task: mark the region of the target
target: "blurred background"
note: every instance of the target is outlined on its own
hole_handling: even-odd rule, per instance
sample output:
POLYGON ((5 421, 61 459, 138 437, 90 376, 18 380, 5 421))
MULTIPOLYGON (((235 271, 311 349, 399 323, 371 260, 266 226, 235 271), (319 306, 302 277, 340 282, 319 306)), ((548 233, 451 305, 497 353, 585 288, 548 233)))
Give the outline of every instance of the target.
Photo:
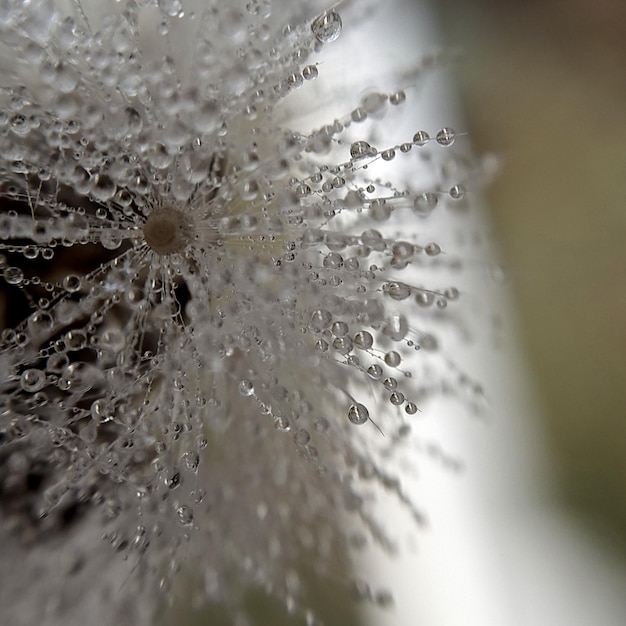
POLYGON ((612 549, 626 555, 626 292, 623 286, 626 269, 626 125, 623 118, 626 107, 626 3, 620 0, 524 0, 441 0, 437 3, 444 39, 461 48, 463 61, 453 69, 476 152, 493 152, 500 157, 501 171, 488 189, 489 208, 504 265, 504 277, 512 289, 526 356, 544 408, 540 425, 545 434, 558 499, 612 549))

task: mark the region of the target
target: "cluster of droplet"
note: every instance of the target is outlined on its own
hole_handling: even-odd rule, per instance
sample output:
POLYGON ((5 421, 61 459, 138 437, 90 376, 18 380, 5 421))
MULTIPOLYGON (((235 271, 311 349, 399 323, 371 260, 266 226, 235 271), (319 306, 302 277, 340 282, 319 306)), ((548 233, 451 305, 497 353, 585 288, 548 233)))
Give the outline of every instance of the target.
POLYGON ((424 369, 417 383, 415 364, 438 352, 439 340, 427 327, 459 298, 459 289, 421 284, 429 269, 458 263, 435 242, 406 226, 465 196, 463 168, 449 149, 458 137, 451 128, 418 132, 406 142, 377 149, 360 136, 365 122, 405 103, 405 91, 368 94, 344 117, 303 135, 273 121, 274 106, 319 73, 314 56, 341 34, 342 20, 334 9, 298 26, 278 27, 268 0, 208 4, 201 12, 186 13, 180 0, 125 5, 93 29, 87 15, 65 16, 44 0, 0 10, 0 37, 20 53, 0 94, 0 251, 0 269, 10 310, 0 340, 2 380, 0 457, 8 477, 0 482, 5 518, 30 536, 62 529, 80 510, 100 508, 105 537, 117 549, 157 572, 167 586, 190 539, 203 534, 205 588, 218 600, 226 594, 220 568, 233 561, 249 579, 297 606, 284 566, 303 550, 317 550, 320 570, 333 559, 326 511, 343 507, 361 517, 381 544, 387 541, 362 502, 372 484, 396 494, 419 522, 422 516, 376 458, 378 430, 406 435, 424 397, 441 390, 424 369), (449 166, 425 189, 400 189, 368 174, 377 167, 420 151, 444 152, 449 166), (196 29, 192 47, 177 56, 169 34, 184 22, 196 29), (140 46, 148 26, 164 39, 158 54, 140 46))

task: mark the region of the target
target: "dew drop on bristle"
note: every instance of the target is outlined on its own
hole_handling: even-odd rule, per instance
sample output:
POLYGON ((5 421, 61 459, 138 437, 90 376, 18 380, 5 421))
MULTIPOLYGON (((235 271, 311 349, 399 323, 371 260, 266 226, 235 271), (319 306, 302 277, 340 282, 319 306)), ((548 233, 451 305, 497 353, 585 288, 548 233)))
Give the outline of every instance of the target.
POLYGON ((311 24, 311 30, 319 42, 324 43, 332 42, 338 39, 342 30, 342 20, 339 14, 333 10, 329 10, 317 17, 311 24))

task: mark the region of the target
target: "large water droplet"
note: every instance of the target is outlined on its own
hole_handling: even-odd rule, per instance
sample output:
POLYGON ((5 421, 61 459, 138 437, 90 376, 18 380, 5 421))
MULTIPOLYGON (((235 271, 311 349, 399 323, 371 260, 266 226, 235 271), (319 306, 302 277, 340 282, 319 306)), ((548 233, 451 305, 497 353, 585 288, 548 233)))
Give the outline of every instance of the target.
POLYGON ((314 20, 311 25, 311 29, 317 40, 322 43, 326 43, 334 41, 340 36, 342 28, 342 21, 340 16, 334 9, 323 13, 314 20))

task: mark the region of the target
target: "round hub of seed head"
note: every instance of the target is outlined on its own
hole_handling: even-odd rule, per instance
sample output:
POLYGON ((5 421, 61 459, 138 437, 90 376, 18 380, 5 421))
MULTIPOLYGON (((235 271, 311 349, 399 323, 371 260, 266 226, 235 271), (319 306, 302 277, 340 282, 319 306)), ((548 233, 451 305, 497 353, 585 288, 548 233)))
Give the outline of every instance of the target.
POLYGON ((154 252, 160 255, 166 255, 183 251, 189 242, 191 237, 191 228, 187 217, 181 212, 176 210, 156 209, 148 217, 143 227, 143 234, 146 242, 154 252))

